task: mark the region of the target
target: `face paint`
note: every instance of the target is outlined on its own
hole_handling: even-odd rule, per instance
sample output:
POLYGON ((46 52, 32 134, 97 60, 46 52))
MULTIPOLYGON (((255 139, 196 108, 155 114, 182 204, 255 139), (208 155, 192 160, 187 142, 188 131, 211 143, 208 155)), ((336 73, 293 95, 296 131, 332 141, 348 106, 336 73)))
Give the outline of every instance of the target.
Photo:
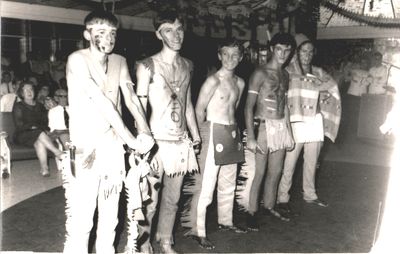
POLYGON ((172 50, 176 51, 180 50, 182 45, 184 36, 184 32, 183 27, 181 22, 177 20, 172 24, 170 23, 165 23, 161 25, 157 31, 160 34, 163 45, 171 49, 172 50))
POLYGON ((91 46, 96 48, 99 52, 101 52, 105 54, 110 54, 112 51, 115 45, 116 37, 116 33, 117 29, 113 26, 106 23, 101 23, 103 24, 94 24, 88 27, 88 31, 90 35, 90 42, 91 46))

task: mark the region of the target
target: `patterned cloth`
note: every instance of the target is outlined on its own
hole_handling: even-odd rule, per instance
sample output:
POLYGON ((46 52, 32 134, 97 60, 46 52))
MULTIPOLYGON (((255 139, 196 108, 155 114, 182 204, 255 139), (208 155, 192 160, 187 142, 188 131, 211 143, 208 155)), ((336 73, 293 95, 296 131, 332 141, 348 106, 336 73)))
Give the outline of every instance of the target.
POLYGON ((286 68, 290 74, 290 79, 288 97, 288 105, 290 113, 290 121, 295 122, 313 120, 318 112, 322 112, 323 120, 324 135, 326 136, 334 142, 338 132, 341 116, 341 100, 339 90, 337 84, 334 79, 320 68, 318 67, 312 66, 312 74, 302 75, 300 70, 297 64, 292 64, 286 68))

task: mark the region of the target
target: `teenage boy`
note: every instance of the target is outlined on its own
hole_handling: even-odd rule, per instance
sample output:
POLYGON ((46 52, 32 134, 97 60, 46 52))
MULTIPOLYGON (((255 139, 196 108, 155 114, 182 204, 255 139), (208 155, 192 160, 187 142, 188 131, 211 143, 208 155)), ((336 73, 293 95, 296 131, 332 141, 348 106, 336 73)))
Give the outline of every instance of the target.
POLYGON ((151 230, 153 217, 156 212, 161 181, 163 182, 156 238, 160 243, 161 253, 175 253, 173 247, 173 231, 184 175, 188 172, 198 171, 195 155, 194 146, 199 145, 201 141, 198 130, 193 106, 191 100, 191 92, 190 88, 193 66, 189 60, 180 56, 179 52, 182 46, 184 35, 183 22, 176 12, 167 10, 158 14, 154 20, 155 34, 162 43, 161 51, 139 63, 137 67, 138 95, 145 110, 148 103, 151 109, 150 127, 157 144, 158 150, 150 164, 154 175, 148 177, 151 191, 151 199, 146 208, 146 225, 139 225, 140 232, 141 252, 152 252, 151 239, 151 230), (189 138, 189 131, 192 139, 189 138))
POLYGON ((290 119, 292 131, 295 143, 294 149, 287 153, 285 159, 283 173, 279 186, 278 197, 278 207, 286 212, 290 212, 290 207, 288 203, 290 198, 289 191, 292 184, 292 180, 298 159, 302 150, 304 159, 303 166, 303 198, 306 203, 321 207, 327 207, 328 203, 320 199, 316 191, 315 184, 315 179, 318 159, 324 140, 325 135, 334 142, 337 135, 341 116, 341 100, 339 90, 336 82, 333 78, 320 68, 311 64, 315 53, 314 44, 308 37, 303 34, 296 34, 295 39, 297 44, 296 53, 296 59, 289 65, 287 69, 290 74, 290 82, 288 96, 288 102, 290 114, 290 119))
POLYGON ((234 74, 235 69, 243 57, 243 46, 235 40, 231 39, 226 41, 219 46, 218 57, 221 62, 222 66, 215 74, 209 76, 201 88, 196 107, 196 115, 202 141, 202 146, 199 158, 200 174, 193 175, 194 185, 190 184, 188 192, 192 194, 192 198, 187 213, 183 215, 182 226, 190 228, 186 235, 198 241, 200 247, 208 249, 215 248, 214 244, 206 238, 206 215, 207 207, 211 204, 216 184, 218 182, 217 192, 218 196, 218 222, 220 230, 229 230, 239 233, 247 232, 233 224, 233 208, 236 184, 237 163, 244 161, 243 145, 240 138, 240 134, 235 117, 235 113, 239 103, 244 87, 244 80, 234 74))
POLYGON ((264 65, 262 65, 255 70, 250 78, 249 90, 245 108, 245 117, 247 132, 247 149, 255 155, 245 159, 248 165, 255 165, 254 177, 247 180, 250 187, 248 203, 243 206, 248 211, 247 224, 248 229, 258 231, 258 224, 256 218, 259 203, 259 191, 265 174, 266 175, 265 184, 263 192, 263 213, 277 218, 284 221, 290 220, 275 209, 276 194, 283 167, 283 162, 285 154, 285 149, 293 147, 293 142, 288 119, 288 111, 286 101, 286 95, 288 88, 288 74, 283 68, 295 44, 293 37, 289 34, 285 33, 278 33, 271 39, 270 44, 272 54, 272 58, 264 65), (259 128, 257 137, 255 128, 256 124, 259 128), (256 160, 252 164, 249 160, 256 160))
POLYGON ((89 236, 93 225, 94 212, 98 207, 98 215, 96 249, 96 253, 114 253, 115 228, 118 222, 118 205, 120 193, 125 175, 124 156, 124 143, 141 154, 147 153, 154 143, 147 125, 144 112, 138 99, 134 92, 125 58, 112 53, 115 44, 118 24, 118 20, 113 14, 103 11, 94 11, 87 15, 84 21, 85 26, 84 37, 89 43, 89 47, 75 52, 69 56, 66 69, 68 86, 69 112, 69 128, 72 145, 75 149, 71 149, 71 166, 68 170, 64 169, 64 183, 66 202, 66 240, 64 248, 64 253, 87 253, 89 236), (121 102, 120 89, 128 108, 136 120, 139 134, 137 140, 125 127, 121 118, 121 102))

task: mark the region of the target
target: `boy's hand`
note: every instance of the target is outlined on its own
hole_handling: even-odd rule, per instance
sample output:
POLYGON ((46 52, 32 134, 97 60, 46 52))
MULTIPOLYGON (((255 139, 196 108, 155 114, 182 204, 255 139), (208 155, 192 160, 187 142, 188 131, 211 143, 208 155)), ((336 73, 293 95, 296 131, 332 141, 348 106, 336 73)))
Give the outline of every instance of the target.
POLYGON ((200 140, 197 140, 193 141, 193 147, 195 154, 199 154, 201 149, 201 142, 200 140))
POLYGON ((146 134, 142 133, 138 135, 136 140, 137 144, 137 148, 136 146, 135 149, 138 153, 143 154, 145 154, 149 152, 154 145, 155 143, 154 139, 150 136, 146 134))
POLYGON ((247 138, 246 149, 250 150, 253 154, 254 153, 266 154, 256 141, 255 139, 247 138))

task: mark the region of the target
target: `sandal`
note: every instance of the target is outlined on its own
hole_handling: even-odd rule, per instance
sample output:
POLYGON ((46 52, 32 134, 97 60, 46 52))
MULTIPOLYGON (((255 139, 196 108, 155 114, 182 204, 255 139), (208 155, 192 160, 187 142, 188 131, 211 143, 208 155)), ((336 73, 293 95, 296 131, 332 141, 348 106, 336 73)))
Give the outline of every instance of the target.
POLYGON ((278 219, 282 221, 289 222, 290 220, 291 219, 287 217, 279 213, 279 212, 272 208, 264 208, 264 215, 270 216, 278 219))
POLYGON ((50 175, 50 173, 48 169, 42 169, 41 168, 40 173, 43 177, 49 177, 50 175))
POLYGON ((224 231, 231 231, 237 233, 247 233, 247 230, 238 226, 232 225, 225 225, 219 224, 218 227, 219 230, 224 231))
POLYGON ((201 237, 194 235, 186 235, 186 237, 190 238, 198 242, 198 243, 201 248, 211 250, 215 248, 215 247, 211 241, 207 238, 205 237, 201 237))

